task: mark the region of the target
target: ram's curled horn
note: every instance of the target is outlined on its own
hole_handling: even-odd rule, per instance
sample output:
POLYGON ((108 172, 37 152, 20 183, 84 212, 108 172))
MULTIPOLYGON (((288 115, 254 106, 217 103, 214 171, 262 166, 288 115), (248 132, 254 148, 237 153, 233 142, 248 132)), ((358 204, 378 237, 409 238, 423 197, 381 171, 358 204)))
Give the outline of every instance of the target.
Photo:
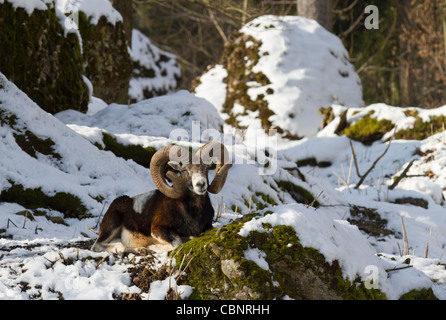
POLYGON ((211 184, 209 185, 208 190, 211 193, 216 194, 220 192, 224 185, 227 177, 228 171, 232 166, 232 164, 230 160, 228 151, 224 145, 216 141, 210 141, 204 145, 197 151, 196 156, 200 157, 201 161, 206 164, 209 165, 216 162, 216 169, 215 176, 211 184))
POLYGON ((166 146, 157 151, 153 156, 150 163, 150 169, 153 181, 160 192, 170 198, 177 199, 182 197, 186 190, 182 176, 178 176, 170 167, 168 164, 169 161, 175 161, 184 163, 190 160, 190 155, 189 151, 181 147, 172 145, 173 146, 166 146), (166 177, 172 181, 172 187, 166 182, 166 177))

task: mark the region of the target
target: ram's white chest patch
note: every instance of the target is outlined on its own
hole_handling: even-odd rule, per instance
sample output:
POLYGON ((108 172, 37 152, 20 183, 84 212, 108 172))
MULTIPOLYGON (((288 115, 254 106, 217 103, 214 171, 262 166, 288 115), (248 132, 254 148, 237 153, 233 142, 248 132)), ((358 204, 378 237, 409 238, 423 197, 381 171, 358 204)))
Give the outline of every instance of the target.
POLYGON ((138 195, 137 195, 132 198, 133 200, 133 210, 137 213, 141 214, 143 211, 147 203, 150 199, 155 193, 155 191, 154 190, 138 195))

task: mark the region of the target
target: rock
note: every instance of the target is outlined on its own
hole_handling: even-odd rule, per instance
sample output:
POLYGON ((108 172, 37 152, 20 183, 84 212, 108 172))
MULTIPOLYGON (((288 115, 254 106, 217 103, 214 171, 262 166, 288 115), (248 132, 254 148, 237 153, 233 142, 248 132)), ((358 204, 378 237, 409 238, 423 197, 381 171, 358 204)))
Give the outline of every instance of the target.
POLYGON ((349 60, 349 56, 340 39, 320 26, 316 21, 296 16, 278 16, 266 15, 255 18, 240 29, 225 46, 220 61, 202 76, 194 89, 197 95, 214 102, 216 108, 227 115, 226 122, 241 128, 246 128, 253 122, 264 129, 275 129, 285 137, 292 139, 314 136, 319 130, 322 124, 323 116, 317 113, 320 107, 327 108, 333 105, 359 107, 363 106, 361 81, 349 60), (216 83, 221 83, 218 95, 215 92, 216 83))
POLYGON ((189 299, 281 299, 286 296, 296 299, 381 299, 386 297, 380 290, 371 289, 367 290, 362 282, 356 279, 353 283, 342 278, 342 271, 337 261, 330 263, 326 262, 324 256, 314 249, 302 246, 293 228, 289 226, 264 226, 266 232, 251 231, 247 237, 240 236, 239 232, 245 222, 253 218, 256 214, 251 214, 221 228, 213 230, 180 246, 174 254, 178 264, 182 261, 183 255, 191 251, 193 258, 188 268, 185 283, 195 288, 189 299), (246 257, 247 249, 255 249, 260 251, 266 262, 260 265, 246 257))
POLYGON ((44 110, 53 114, 63 110, 70 109, 81 111, 87 111, 89 100, 89 91, 83 77, 83 60, 79 39, 76 33, 65 33, 57 12, 53 4, 49 3, 47 10, 34 9, 33 13, 28 13, 23 7, 14 8, 10 2, 6 1, 0 4, 0 72, 13 82, 44 110))
POLYGON ((107 20, 105 16, 101 16, 96 24, 92 22, 92 17, 88 17, 84 12, 79 11, 79 30, 82 36, 85 73, 93 85, 93 95, 103 100, 107 103, 116 103, 127 104, 129 84, 132 70, 132 64, 128 48, 128 45, 122 21, 118 21, 113 24, 107 20))
POLYGON ((240 270, 240 266, 241 267, 239 263, 231 259, 227 259, 229 260, 222 260, 221 263, 221 269, 225 276, 226 276, 230 279, 232 279, 241 278, 245 276, 244 272, 240 270))
POLYGON ((428 209, 428 201, 424 199, 420 198, 408 197, 405 197, 396 199, 395 200, 394 202, 398 204, 408 204, 421 207, 425 209, 428 209))
POLYGON ((166 94, 173 91, 179 86, 181 79, 181 67, 173 54, 164 51, 155 46, 143 33, 135 29, 132 32, 132 45, 131 56, 133 67, 132 73, 130 81, 129 96, 131 102, 135 102, 166 94))

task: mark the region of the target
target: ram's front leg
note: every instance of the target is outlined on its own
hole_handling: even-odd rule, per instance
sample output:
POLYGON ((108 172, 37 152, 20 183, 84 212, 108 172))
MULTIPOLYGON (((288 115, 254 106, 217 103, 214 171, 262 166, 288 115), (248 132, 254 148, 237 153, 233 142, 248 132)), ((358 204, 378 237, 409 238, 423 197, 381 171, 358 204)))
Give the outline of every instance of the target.
POLYGON ((153 225, 151 231, 151 235, 155 242, 155 243, 149 246, 149 249, 156 252, 164 252, 174 250, 184 242, 177 232, 170 228, 166 226, 158 225, 153 225))

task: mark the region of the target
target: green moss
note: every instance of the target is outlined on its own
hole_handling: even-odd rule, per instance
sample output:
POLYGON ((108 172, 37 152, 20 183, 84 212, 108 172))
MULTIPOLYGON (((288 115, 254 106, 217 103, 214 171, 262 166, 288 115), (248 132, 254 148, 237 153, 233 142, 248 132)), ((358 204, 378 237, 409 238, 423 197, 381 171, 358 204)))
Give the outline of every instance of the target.
POLYGON ((281 189, 286 192, 290 194, 290 195, 296 202, 308 205, 311 204, 316 208, 320 206, 320 204, 315 198, 313 194, 304 188, 286 180, 279 180, 281 181, 276 181, 276 182, 281 189))
POLYGON ((32 221, 34 221, 34 217, 32 213, 28 210, 23 210, 25 211, 21 211, 14 214, 18 215, 23 216, 32 221))
POLYGON ((272 206, 277 205, 277 204, 273 198, 271 196, 261 192, 255 192, 255 196, 257 197, 253 197, 253 201, 256 205, 258 210, 262 210, 269 206, 272 206), (260 202, 258 199, 259 197, 261 200, 260 202))
POLYGON ((308 166, 324 168, 331 166, 331 162, 327 161, 322 161, 318 162, 316 158, 312 157, 310 157, 308 158, 302 159, 297 161, 296 163, 298 167, 304 166, 308 166))
POLYGON ((245 222, 259 215, 253 214, 244 217, 227 226, 213 230, 202 236, 185 243, 173 253, 178 267, 185 255, 190 251, 193 258, 188 268, 185 283, 195 288, 189 299, 280 299, 287 295, 294 299, 385 299, 385 295, 378 290, 368 290, 358 278, 353 281, 345 280, 342 276, 342 271, 336 261, 331 264, 326 262, 324 256, 314 249, 302 246, 293 228, 289 226, 277 226, 273 227, 269 224, 263 225, 265 232, 253 231, 246 237, 242 237, 238 233, 245 222), (265 253, 269 269, 265 271, 252 261, 245 258, 244 253, 248 248, 257 248, 265 253))
MULTIPOLYGON (((14 114, 12 114, 5 110, 0 109, 0 125, 5 125, 11 128, 14 128, 17 124, 18 117, 14 114)), ((1 105, 1 100, 0 103, 1 105)))
POLYGON ((156 153, 156 149, 152 147, 147 147, 145 148, 140 145, 124 145, 118 142, 115 137, 107 133, 103 132, 103 141, 105 148, 103 149, 113 152, 116 156, 121 157, 127 160, 130 159, 134 160, 137 163, 149 169, 151 157, 156 153))
POLYGON ((2 28, 0 35, 0 70, 9 80, 13 82, 44 110, 53 114, 66 109, 73 109, 81 111, 86 111, 88 107, 89 97, 88 87, 83 80, 83 60, 79 40, 76 34, 70 33, 65 36, 64 31, 56 14, 54 6, 50 6, 47 10, 36 10, 30 15, 22 8, 13 9, 13 5, 6 1, 0 5, 0 24, 2 28))
POLYGON ((64 218, 79 218, 88 217, 87 210, 78 197, 64 192, 58 192, 51 196, 44 193, 41 188, 33 189, 25 188, 21 185, 12 183, 12 186, 8 189, 3 190, 0 194, 0 202, 8 202, 17 203, 28 209, 46 208, 58 211, 64 214, 64 218))
POLYGON ((67 226, 69 225, 64 221, 65 220, 61 217, 55 216, 51 216, 45 215, 46 218, 50 221, 56 224, 61 224, 67 226))
POLYGON ((399 299, 400 300, 439 300, 435 295, 433 292, 432 288, 423 288, 425 289, 416 290, 412 290, 402 295, 399 299))
POLYGON ((355 225, 361 230, 367 233, 376 237, 383 235, 384 236, 394 234, 394 231, 387 229, 387 219, 382 219, 376 209, 359 206, 351 206, 350 211, 351 218, 346 219, 351 223, 355 225))
POLYGON ((82 37, 83 45, 83 57, 85 61, 85 74, 93 84, 95 97, 96 96, 108 103, 128 103, 128 93, 129 85, 132 69, 132 62, 127 47, 127 43, 125 35, 123 23, 119 22, 112 26, 103 15, 99 20, 97 24, 90 23, 91 17, 86 16, 84 12, 79 12, 79 31, 82 37))
POLYGON ((189 266, 188 274, 186 282, 195 288, 189 299, 272 299, 277 293, 273 284, 271 277, 267 271, 261 268, 253 262, 244 258, 244 251, 248 249, 248 244, 247 239, 239 235, 238 232, 243 224, 239 223, 234 223, 218 229, 213 229, 205 235, 185 243, 176 252, 175 259, 178 267, 184 256, 191 250, 193 259, 189 266), (235 269, 231 272, 223 265, 233 265, 235 269))
POLYGON ((35 134, 28 130, 26 130, 24 134, 14 134, 15 139, 17 143, 21 148, 25 152, 31 156, 37 158, 36 152, 46 155, 50 155, 54 158, 59 160, 62 158, 60 154, 54 151, 54 147, 55 143, 49 138, 45 139, 45 140, 38 137, 35 134))
POLYGON ((388 132, 394 127, 391 121, 384 119, 379 121, 375 118, 373 118, 369 115, 368 115, 358 120, 353 126, 348 127, 344 130, 344 134, 353 140, 359 141, 365 144, 365 145, 369 145, 376 141, 380 139, 388 132))
POLYGON ((395 135, 395 139, 418 140, 422 140, 436 133, 443 131, 446 124, 446 116, 440 115, 442 116, 430 116, 430 121, 424 122, 421 117, 416 116, 415 121, 412 128, 397 131, 395 135))
MULTIPOLYGON (((241 34, 236 34, 233 40, 226 45, 222 56, 222 63, 228 74, 224 81, 227 83, 227 90, 226 99, 223 105, 223 112, 227 113, 230 117, 225 121, 235 126, 239 126, 236 114, 232 111, 235 104, 243 106, 246 114, 247 111, 258 111, 262 126, 266 130, 271 128, 272 124, 269 119, 274 113, 269 109, 268 104, 263 94, 258 95, 253 101, 247 92, 250 87, 247 83, 254 82, 261 86, 266 86, 270 84, 270 80, 261 72, 254 72, 253 69, 259 60, 260 57, 259 50, 261 42, 247 35, 241 34), (249 47, 245 44, 249 42, 249 47)), ((271 89, 266 92, 272 93, 271 89)))

